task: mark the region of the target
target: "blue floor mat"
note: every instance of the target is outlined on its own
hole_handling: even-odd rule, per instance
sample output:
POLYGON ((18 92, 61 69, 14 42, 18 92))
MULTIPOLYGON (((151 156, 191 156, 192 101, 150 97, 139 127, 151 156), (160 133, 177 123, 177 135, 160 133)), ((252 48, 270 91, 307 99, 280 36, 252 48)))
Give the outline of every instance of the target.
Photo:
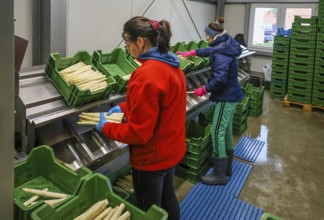
MULTIPOLYGON (((250 172, 251 172, 252 166, 235 160, 233 160, 232 171, 233 169, 233 174, 229 181, 226 185, 213 185, 205 186, 212 188, 212 190, 216 191, 220 191, 225 193, 233 197, 238 197, 247 179, 250 172)), ((208 174, 212 171, 212 167, 208 172, 208 174)), ((196 184, 198 185, 200 184, 204 185, 204 184, 200 182, 196 184)))
MULTIPOLYGON (((196 184, 180 204, 181 220, 206 220, 211 219, 215 220, 220 219, 234 219, 259 220, 264 211, 238 199, 238 197, 245 183, 252 168, 251 165, 234 160, 233 163, 233 174, 226 185, 206 185, 200 182, 196 184)), ((208 173, 212 171, 211 168, 208 173)))
POLYGON ((234 148, 234 156, 247 161, 251 162, 255 162, 265 143, 266 142, 262 141, 249 137, 243 136, 238 142, 234 148))
POLYGON ((219 219, 224 220, 230 219, 247 220, 260 220, 263 213, 263 210, 240 200, 220 191, 216 191, 206 185, 202 184, 196 184, 180 205, 180 220, 208 220, 210 219, 215 220, 219 219))

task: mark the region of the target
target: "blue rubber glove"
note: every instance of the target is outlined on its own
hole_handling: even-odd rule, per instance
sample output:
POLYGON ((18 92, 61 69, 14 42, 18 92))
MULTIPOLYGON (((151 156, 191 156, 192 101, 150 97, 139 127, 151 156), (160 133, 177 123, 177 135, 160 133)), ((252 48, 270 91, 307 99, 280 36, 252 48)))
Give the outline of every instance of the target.
POLYGON ((112 114, 113 113, 123 113, 122 110, 119 105, 117 105, 115 106, 108 111, 107 114, 108 115, 112 114))
POLYGON ((109 123, 108 122, 105 118, 104 113, 100 113, 100 121, 96 126, 97 131, 102 132, 102 129, 105 123, 109 123))

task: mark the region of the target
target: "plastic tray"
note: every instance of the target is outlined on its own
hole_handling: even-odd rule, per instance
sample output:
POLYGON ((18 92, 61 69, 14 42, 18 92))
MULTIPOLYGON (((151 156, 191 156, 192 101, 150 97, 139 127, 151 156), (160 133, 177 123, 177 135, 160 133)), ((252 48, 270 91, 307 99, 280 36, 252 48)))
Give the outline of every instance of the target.
POLYGON ((37 203, 29 207, 24 206, 23 203, 30 198, 34 194, 23 192, 21 188, 43 189, 47 187, 49 191, 63 193, 73 195, 64 201, 65 202, 69 201, 77 192, 83 179, 84 178, 92 173, 88 168, 80 168, 79 174, 71 170, 60 163, 55 158, 53 148, 43 145, 33 149, 29 155, 26 161, 15 166, 14 170, 15 176, 14 184, 15 206, 15 219, 30 219, 31 212, 43 205, 44 207, 43 199, 51 199, 44 197, 40 198, 37 203))
POLYGON ((200 154, 211 142, 210 143, 210 138, 211 124, 209 124, 205 127, 202 126, 198 124, 193 120, 190 120, 187 125, 186 142, 187 147, 187 151, 194 154, 200 154))
MULTIPOLYGON (((106 88, 92 94, 89 89, 83 90, 78 87, 79 86, 74 85, 70 86, 61 76, 58 72, 68 67, 81 61, 90 66, 92 61, 91 57, 89 53, 85 51, 80 51, 72 57, 67 57, 63 58, 57 53, 52 53, 49 58, 45 71, 46 75, 57 89, 66 101, 70 107, 74 107, 78 106, 94 101, 103 99, 108 97, 116 83, 114 79, 110 77, 107 77, 107 84, 108 84, 106 88)), ((93 65, 92 69, 97 70, 93 65)))
POLYGON ((264 93, 264 86, 257 87, 253 87, 253 85, 249 83, 248 83, 244 89, 244 92, 246 96, 250 98, 250 104, 252 100, 258 100, 263 97, 264 93))
POLYGON ((246 111, 249 107, 249 99, 248 97, 244 97, 244 99, 243 99, 238 103, 236 107, 235 114, 241 114, 246 111))
POLYGON ((181 164, 185 165, 191 168, 198 169, 202 166, 202 165, 207 159, 210 156, 211 148, 206 148, 201 154, 197 155, 198 154, 193 154, 189 152, 187 152, 183 159, 182 158, 181 164))
POLYGON ((125 209, 131 213, 131 220, 166 220, 168 216, 167 212, 155 205, 154 205, 146 212, 143 211, 126 201, 112 192, 111 188, 108 183, 108 178, 100 174, 97 173, 85 178, 77 195, 73 198, 56 209, 51 208, 53 207, 47 206, 43 207, 32 213, 33 220, 71 220, 78 216, 88 209, 92 205, 97 202, 104 199, 108 199, 109 203, 109 206, 114 207, 122 203, 126 204, 125 205, 125 209))
POLYGON ((190 182, 194 183, 194 184, 200 181, 201 176, 205 175, 208 170, 210 166, 210 157, 207 157, 206 161, 197 169, 191 168, 185 165, 180 164, 176 166, 175 174, 183 178, 184 178, 190 182))
POLYGON ((123 76, 129 75, 133 73, 136 68, 130 63, 128 59, 126 59, 126 53, 123 49, 119 48, 115 48, 111 53, 104 53, 100 50, 98 50, 94 51, 93 56, 93 63, 96 68, 106 74, 114 78, 117 84, 114 88, 114 92, 117 93, 123 93, 126 91, 127 87, 128 80, 124 79, 123 76))

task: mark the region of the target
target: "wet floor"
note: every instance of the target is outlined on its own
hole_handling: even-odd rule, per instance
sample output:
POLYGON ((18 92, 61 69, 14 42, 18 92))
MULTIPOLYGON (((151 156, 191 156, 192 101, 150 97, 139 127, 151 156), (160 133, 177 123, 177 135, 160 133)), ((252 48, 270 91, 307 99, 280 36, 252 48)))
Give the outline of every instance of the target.
MULTIPOLYGON (((270 100, 268 91, 266 91, 264 99, 263 114, 257 118, 249 117, 247 130, 241 135, 248 135, 252 137, 266 142, 266 143, 255 163, 250 163, 253 168, 239 196, 240 199, 262 209, 266 212, 270 212, 286 219, 302 220, 307 219, 324 219, 324 111, 315 110, 312 112, 304 112, 301 107, 297 106, 288 108, 282 106, 282 101, 270 100)), ((178 199, 180 202, 192 188, 193 184, 176 177, 175 186, 178 199)), ((239 140, 240 136, 234 136, 233 140, 234 144, 239 140)))

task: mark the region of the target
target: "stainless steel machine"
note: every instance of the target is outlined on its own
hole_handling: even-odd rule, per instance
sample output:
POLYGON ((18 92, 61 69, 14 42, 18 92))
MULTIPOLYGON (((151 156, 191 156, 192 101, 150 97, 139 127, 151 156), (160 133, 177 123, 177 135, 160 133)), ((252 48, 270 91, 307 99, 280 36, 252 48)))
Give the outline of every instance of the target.
MULTIPOLYGON (((108 110, 113 106, 125 100, 125 95, 113 95, 106 99, 90 103, 79 107, 73 108, 68 107, 63 98, 51 82, 47 80, 44 72, 45 66, 38 66, 27 69, 25 69, 19 73, 19 96, 17 102, 16 132, 21 143, 18 150, 28 154, 33 147, 45 144, 51 146, 54 150, 57 158, 71 168, 76 169, 86 166, 93 170, 99 170, 103 173, 112 168, 106 167, 106 164, 118 158, 127 158, 128 148, 126 144, 107 139, 95 130, 94 126, 86 126, 76 124, 79 114, 86 111, 103 112, 108 110)), ((210 107, 212 103, 208 102, 208 95, 201 97, 197 97, 192 93, 188 93, 187 98, 187 119, 195 118, 200 112, 204 111, 210 107)), ((209 67, 186 74, 187 84, 187 90, 192 91, 206 83, 210 74, 210 68, 209 67)), ((249 74, 240 69, 238 79, 242 83, 249 79, 249 74)), ((245 48, 239 59, 254 54, 245 48)), ((127 163, 127 159, 122 159, 123 163, 127 163)), ((119 164, 119 169, 124 165, 119 164)), ((20 160, 22 158, 17 156, 20 160)))

